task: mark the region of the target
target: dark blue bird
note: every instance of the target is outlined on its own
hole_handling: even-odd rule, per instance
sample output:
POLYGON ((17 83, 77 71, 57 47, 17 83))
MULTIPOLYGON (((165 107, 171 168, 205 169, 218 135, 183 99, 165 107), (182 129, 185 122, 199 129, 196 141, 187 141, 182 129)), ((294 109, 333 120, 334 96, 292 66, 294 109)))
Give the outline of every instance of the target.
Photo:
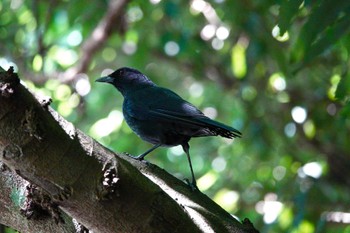
POLYGON ((95 81, 110 83, 118 89, 124 97, 123 108, 124 117, 127 123, 134 132, 142 139, 154 145, 152 148, 137 157, 138 160, 143 160, 146 155, 161 146, 165 146, 169 147, 181 145, 188 159, 192 177, 192 187, 197 188, 189 152, 189 140, 193 137, 218 136, 229 138, 241 137, 241 133, 237 130, 229 126, 210 119, 194 106, 169 89, 159 87, 143 74, 135 69, 125 67, 119 69, 107 76, 98 79, 95 81))

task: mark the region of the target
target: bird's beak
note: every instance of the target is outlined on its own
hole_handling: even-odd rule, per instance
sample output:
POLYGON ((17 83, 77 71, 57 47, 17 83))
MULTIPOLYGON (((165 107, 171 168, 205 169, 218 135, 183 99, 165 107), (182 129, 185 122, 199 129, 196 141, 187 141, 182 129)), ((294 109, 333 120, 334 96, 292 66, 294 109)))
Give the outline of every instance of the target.
POLYGON ((95 82, 100 82, 113 83, 113 79, 109 76, 104 76, 106 77, 102 77, 96 80, 95 82))

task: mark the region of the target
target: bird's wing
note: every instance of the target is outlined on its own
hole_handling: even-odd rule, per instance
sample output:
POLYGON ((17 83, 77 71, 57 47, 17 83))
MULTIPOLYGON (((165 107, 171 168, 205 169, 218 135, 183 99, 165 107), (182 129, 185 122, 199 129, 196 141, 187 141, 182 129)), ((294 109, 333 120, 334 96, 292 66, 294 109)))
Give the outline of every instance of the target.
POLYGON ((135 118, 141 120, 146 120, 150 117, 165 117, 170 119, 177 118, 184 118, 205 117, 203 113, 194 106, 188 102, 184 100, 179 96, 175 93, 170 90, 164 88, 156 87, 152 87, 138 92, 133 95, 128 97, 124 106, 131 115, 135 118))
POLYGON ((231 127, 211 119, 202 114, 198 115, 192 115, 184 114, 177 112, 170 111, 166 109, 158 109, 160 108, 156 109, 151 110, 151 111, 154 115, 159 117, 163 119, 170 119, 179 122, 184 122, 182 123, 193 125, 204 128, 204 129, 208 129, 208 135, 218 135, 229 138, 240 137, 241 137, 241 133, 237 130, 231 127))
POLYGON ((133 101, 135 106, 132 107, 133 117, 140 119, 153 119, 164 122, 175 122, 178 124, 183 124, 189 126, 197 127, 201 130, 198 136, 209 135, 219 135, 230 138, 236 137, 240 137, 241 133, 237 130, 231 127, 215 121, 207 117, 193 105, 183 99, 175 93, 165 88, 156 87, 148 93, 152 94, 151 100, 148 95, 142 98, 148 100, 140 102, 138 101, 133 101), (140 104, 135 104, 135 102, 140 104))

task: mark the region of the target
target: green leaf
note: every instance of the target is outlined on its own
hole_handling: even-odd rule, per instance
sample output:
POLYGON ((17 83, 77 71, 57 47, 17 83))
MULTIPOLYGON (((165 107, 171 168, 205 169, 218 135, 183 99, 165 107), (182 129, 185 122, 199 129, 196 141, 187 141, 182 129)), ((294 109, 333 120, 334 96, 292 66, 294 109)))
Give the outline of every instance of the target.
MULTIPOLYGON (((347 10, 350 5, 350 1, 343 1, 335 3, 331 0, 324 0, 319 4, 314 7, 308 20, 305 24, 301 30, 300 35, 292 51, 292 61, 303 61, 310 48, 322 35, 330 26, 335 25, 337 21, 340 17, 345 18, 347 15, 344 16, 344 10, 347 10)), ((329 47, 335 41, 331 41, 321 47, 325 48, 329 47)), ((314 58, 308 55, 307 60, 314 58)), ((344 25, 345 29, 349 26, 344 25)), ((317 51, 318 54, 323 51, 317 51)), ((322 41, 323 44, 327 41, 322 41)))
POLYGON ((303 0, 290 0, 288 1, 283 1, 281 6, 280 9, 278 24, 280 29, 280 35, 283 35, 289 28, 294 18, 298 12, 299 10, 299 8, 303 2, 303 0))
POLYGON ((345 75, 347 76, 342 77, 338 85, 336 90, 335 97, 340 100, 345 100, 346 98, 350 98, 350 74, 345 75))

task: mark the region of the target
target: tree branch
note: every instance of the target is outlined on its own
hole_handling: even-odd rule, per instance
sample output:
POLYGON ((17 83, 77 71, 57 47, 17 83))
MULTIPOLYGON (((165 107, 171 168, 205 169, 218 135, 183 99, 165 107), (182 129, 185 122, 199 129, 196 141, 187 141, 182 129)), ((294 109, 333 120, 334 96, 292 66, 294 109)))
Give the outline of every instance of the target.
MULTIPOLYGON (((80 57, 76 64, 64 72, 55 72, 48 74, 50 75, 37 74, 30 72, 25 74, 31 80, 37 84, 41 84, 45 82, 55 76, 63 83, 72 83, 76 79, 78 74, 86 73, 88 69, 94 54, 100 49, 108 38, 112 35, 115 30, 122 34, 126 31, 126 22, 124 18, 124 13, 126 6, 130 0, 110 0, 105 12, 106 12, 95 28, 93 30, 89 38, 86 39, 83 43, 80 50, 80 57)), ((38 32, 38 53, 42 54, 52 45, 44 45, 40 42, 40 38, 44 36, 38 32)), ((45 29, 45 22, 44 27, 45 29)))
MULTIPOLYGON (((102 146, 91 138, 84 134, 60 116, 44 102, 36 100, 31 93, 20 84, 17 75, 10 71, 0 73, 0 160, 19 175, 34 184, 42 188, 63 211, 94 232, 169 232, 234 232, 256 232, 249 222, 240 223, 211 200, 200 192, 192 192, 185 184, 154 165, 138 161, 121 154, 115 154, 102 146)), ((31 229, 25 232, 36 232, 31 229)), ((0 216, 0 222, 4 221, 0 216)))
POLYGON ((105 15, 101 20, 97 26, 93 31, 90 37, 86 40, 82 46, 82 53, 81 57, 76 65, 65 72, 63 74, 59 79, 63 82, 71 82, 79 73, 83 73, 87 71, 89 65, 94 53, 101 47, 107 39, 112 33, 114 27, 118 26, 120 31, 123 31, 124 24, 123 15, 124 9, 129 0, 110 0, 107 11, 105 15))

